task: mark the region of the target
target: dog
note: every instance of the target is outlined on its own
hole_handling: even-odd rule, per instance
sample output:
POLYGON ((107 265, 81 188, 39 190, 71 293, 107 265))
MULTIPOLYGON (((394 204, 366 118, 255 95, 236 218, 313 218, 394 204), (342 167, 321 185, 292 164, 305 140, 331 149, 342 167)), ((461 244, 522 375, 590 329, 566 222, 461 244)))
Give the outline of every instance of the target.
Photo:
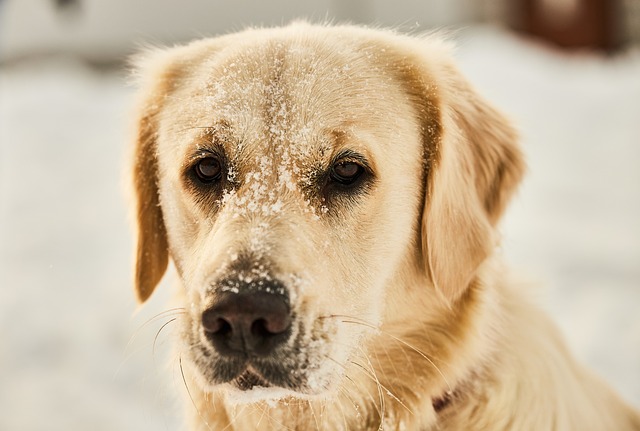
POLYGON ((181 283, 177 352, 190 399, 188 407, 192 430, 576 430, 613 431, 640 430, 640 415, 572 358, 553 324, 527 297, 527 285, 509 272, 496 251, 498 236, 496 227, 526 168, 516 134, 509 121, 470 86, 452 61, 449 44, 437 35, 409 36, 387 30, 297 22, 281 28, 247 30, 171 48, 150 50, 139 58, 140 94, 132 168, 138 230, 135 283, 138 301, 147 301, 172 260, 181 283))

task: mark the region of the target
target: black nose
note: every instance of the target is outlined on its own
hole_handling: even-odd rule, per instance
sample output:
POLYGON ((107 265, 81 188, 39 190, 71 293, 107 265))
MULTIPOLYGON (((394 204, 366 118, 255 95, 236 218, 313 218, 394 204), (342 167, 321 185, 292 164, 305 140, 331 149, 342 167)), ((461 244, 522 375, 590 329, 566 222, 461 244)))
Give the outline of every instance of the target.
POLYGON ((225 292, 219 296, 213 306, 205 311, 202 315, 202 323, 205 333, 212 343, 214 347, 221 355, 228 356, 246 355, 265 356, 271 353, 276 346, 285 342, 289 337, 290 333, 291 319, 286 298, 282 295, 260 291, 259 292, 239 293, 225 292))

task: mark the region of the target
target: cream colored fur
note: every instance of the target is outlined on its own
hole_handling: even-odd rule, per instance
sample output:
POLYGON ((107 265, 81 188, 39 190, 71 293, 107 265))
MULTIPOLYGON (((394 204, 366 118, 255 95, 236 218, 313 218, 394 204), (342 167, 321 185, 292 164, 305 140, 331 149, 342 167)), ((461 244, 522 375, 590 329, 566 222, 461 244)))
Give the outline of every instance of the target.
POLYGON ((139 229, 136 279, 137 298, 145 302, 163 275, 170 258, 180 274, 182 305, 178 350, 193 403, 187 402, 192 430, 573 430, 613 431, 640 430, 640 417, 605 385, 574 361, 551 321, 526 297, 530 288, 511 275, 496 252, 496 225, 525 168, 515 134, 508 122, 469 86, 450 59, 449 47, 436 36, 410 37, 388 31, 297 23, 284 28, 251 30, 149 53, 140 59, 141 103, 133 166, 139 229), (210 370, 218 358, 202 334, 200 315, 211 303, 217 281, 229 277, 276 277, 286 285, 295 317, 292 341, 282 349, 282 367, 300 378, 295 389, 257 388, 247 392, 214 379, 210 370), (367 187, 348 197, 331 192, 320 178, 343 149, 359 153, 369 163, 371 172, 367 187), (214 145, 222 150, 228 162, 220 187, 202 190, 188 176, 194 159, 214 145), (250 268, 234 274, 233 266, 239 255, 250 255, 250 268))

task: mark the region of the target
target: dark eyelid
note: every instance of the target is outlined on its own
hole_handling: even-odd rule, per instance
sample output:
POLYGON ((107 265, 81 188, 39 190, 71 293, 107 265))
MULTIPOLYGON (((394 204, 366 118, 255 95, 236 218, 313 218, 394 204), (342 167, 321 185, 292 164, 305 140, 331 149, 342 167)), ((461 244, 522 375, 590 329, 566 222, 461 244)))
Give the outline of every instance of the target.
POLYGON ((358 164, 362 166, 367 172, 371 172, 371 168, 366 158, 362 155, 352 150, 343 150, 334 156, 331 161, 331 167, 337 163, 342 162, 353 162, 358 164))
POLYGON ((209 148, 200 148, 195 151, 189 158, 189 163, 190 165, 202 159, 209 157, 217 157, 223 160, 224 158, 224 153, 221 148, 215 147, 209 148))
POLYGON ((205 158, 210 157, 217 157, 224 165, 226 162, 226 157, 225 152, 223 148, 220 144, 213 142, 207 141, 197 146, 186 158, 186 163, 187 169, 191 166, 195 165, 199 161, 205 158))

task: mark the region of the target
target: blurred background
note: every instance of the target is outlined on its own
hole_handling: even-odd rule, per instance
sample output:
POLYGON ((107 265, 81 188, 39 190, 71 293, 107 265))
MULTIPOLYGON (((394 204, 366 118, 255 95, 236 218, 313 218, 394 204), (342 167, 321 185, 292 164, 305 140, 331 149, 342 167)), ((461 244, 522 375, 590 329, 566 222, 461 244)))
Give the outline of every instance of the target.
POLYGON ((167 277, 149 303, 138 311, 131 286, 132 242, 123 174, 130 134, 133 89, 126 72, 125 59, 142 44, 171 44, 240 29, 247 25, 278 25, 300 18, 392 26, 413 34, 435 28, 454 29, 459 66, 481 93, 509 115, 521 130, 523 147, 529 162, 529 174, 502 224, 504 257, 532 281, 531 293, 555 317, 575 354, 609 382, 631 403, 640 408, 640 0, 255 0, 0 0, 0 431, 106 430, 179 430, 181 410, 177 401, 185 392, 176 355, 170 349, 172 313, 159 314, 170 307, 171 277, 167 277))

